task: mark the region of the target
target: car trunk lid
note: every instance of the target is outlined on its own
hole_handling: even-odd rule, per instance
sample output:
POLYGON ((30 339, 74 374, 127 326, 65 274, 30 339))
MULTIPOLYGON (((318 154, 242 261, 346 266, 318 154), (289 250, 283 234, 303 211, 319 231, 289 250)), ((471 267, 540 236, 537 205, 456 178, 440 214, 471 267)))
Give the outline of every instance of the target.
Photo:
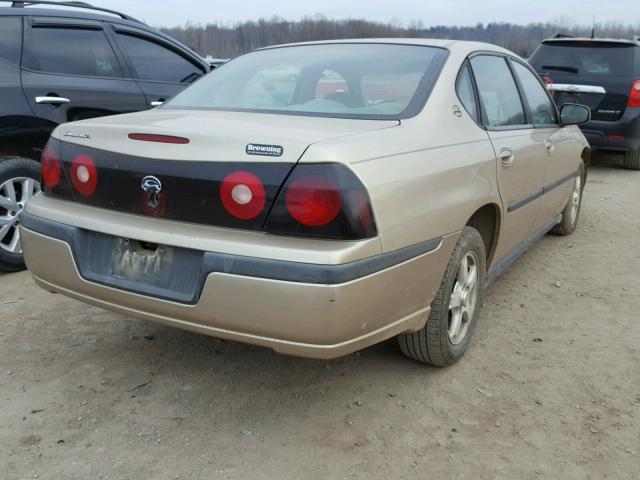
POLYGON ((220 111, 188 110, 172 110, 160 108, 156 110, 82 121, 64 125, 58 131, 59 138, 65 142, 126 155, 161 160, 212 162, 267 162, 272 161, 295 163, 310 144, 330 139, 399 125, 399 121, 391 121, 326 118, 303 116, 263 114, 220 111), (146 134, 175 136, 187 139, 189 144, 171 144, 130 139, 129 134, 146 134))
POLYGON ((396 121, 377 121, 317 118, 220 112, 159 111, 105 118, 62 125, 55 133, 47 148, 61 161, 62 175, 58 184, 43 186, 46 194, 100 208, 178 221, 251 230, 262 230, 280 189, 298 160, 310 144, 319 141, 397 125, 396 121), (252 203, 235 211, 224 204, 237 193, 252 203), (131 134, 168 136, 183 140, 178 143, 166 143, 156 137, 133 140, 131 134), (95 176, 79 187, 80 176, 95 176), (95 168, 81 169, 78 162, 91 163, 95 168), (236 193, 226 191, 238 184, 243 185, 236 193), (85 188, 93 182, 97 185, 93 190, 85 188))

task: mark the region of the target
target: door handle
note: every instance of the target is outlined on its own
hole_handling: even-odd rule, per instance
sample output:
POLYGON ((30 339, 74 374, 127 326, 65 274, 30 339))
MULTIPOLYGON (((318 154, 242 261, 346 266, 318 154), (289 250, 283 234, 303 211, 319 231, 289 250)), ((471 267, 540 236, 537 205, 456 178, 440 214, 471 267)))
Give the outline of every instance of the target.
POLYGON ((69 103, 71 100, 67 98, 54 96, 38 96, 36 97, 35 98, 35 102, 39 104, 45 104, 58 105, 62 104, 69 103))
POLYGON ((515 159, 514 154, 512 150, 508 148, 502 148, 499 155, 501 162, 504 167, 509 166, 513 164, 515 159))
POLYGON ((555 148, 553 144, 550 140, 546 140, 545 143, 545 147, 549 155, 552 155, 554 152, 555 148))
POLYGON ((153 101, 149 104, 153 107, 157 107, 161 105, 165 102, 165 100, 161 99, 157 101, 153 101))

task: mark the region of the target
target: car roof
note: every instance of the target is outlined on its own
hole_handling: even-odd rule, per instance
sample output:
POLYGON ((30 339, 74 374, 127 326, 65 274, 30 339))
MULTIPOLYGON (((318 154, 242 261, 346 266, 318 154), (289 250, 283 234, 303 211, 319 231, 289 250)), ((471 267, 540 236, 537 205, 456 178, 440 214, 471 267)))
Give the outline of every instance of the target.
MULTIPOLYGON (((200 56, 184 45, 178 42, 173 38, 156 29, 151 27, 140 21, 130 17, 126 18, 122 18, 116 14, 99 13, 89 10, 77 10, 72 7, 63 9, 34 7, 27 6, 23 8, 22 7, 0 6, 0 16, 26 16, 70 18, 84 20, 103 21, 133 27, 154 34, 183 49, 188 51, 200 59, 200 56)), ((203 59, 202 63, 207 63, 203 59)))
POLYGON ((36 7, 27 5, 24 7, 0 6, 0 15, 23 16, 43 16, 72 18, 107 21, 115 21, 129 25, 144 26, 148 26, 142 22, 131 17, 123 18, 116 12, 109 14, 108 12, 100 13, 100 10, 85 9, 81 6, 76 7, 65 5, 60 6, 69 8, 58 8, 36 7))
POLYGON ((399 38, 387 38, 345 39, 305 42, 291 43, 264 47, 257 50, 263 50, 294 46, 332 44, 348 44, 359 43, 384 44, 428 46, 439 48, 443 48, 460 53, 471 53, 479 51, 486 51, 517 56, 515 53, 496 45, 482 42, 478 42, 444 39, 410 38, 397 37, 399 38))
POLYGON ((544 39, 541 43, 545 44, 552 43, 558 43, 556 44, 567 43, 584 42, 593 43, 608 43, 623 44, 635 46, 640 46, 640 42, 636 39, 631 40, 627 39, 605 38, 577 37, 562 36, 564 37, 544 39))

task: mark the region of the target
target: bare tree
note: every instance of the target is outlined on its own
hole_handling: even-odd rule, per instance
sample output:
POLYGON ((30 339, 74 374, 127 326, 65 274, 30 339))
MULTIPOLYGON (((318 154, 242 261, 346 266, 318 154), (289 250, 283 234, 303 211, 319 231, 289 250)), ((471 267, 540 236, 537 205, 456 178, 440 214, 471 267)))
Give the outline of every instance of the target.
MULTIPOLYGON (((396 20, 389 23, 374 22, 361 19, 330 19, 318 15, 291 21, 275 16, 269 19, 262 18, 255 21, 248 21, 232 25, 187 23, 183 26, 162 30, 186 44, 202 55, 211 55, 218 58, 231 58, 254 49, 275 44, 306 41, 350 38, 401 37, 455 39, 490 42, 509 49, 525 57, 529 56, 542 39, 561 33, 576 36, 591 36, 592 27, 576 25, 569 17, 559 17, 550 22, 522 25, 499 22, 469 26, 437 26, 425 27, 422 19, 415 19, 406 27, 396 20)), ((596 36, 631 39, 636 33, 640 33, 640 24, 632 26, 618 22, 595 23, 594 28, 596 36)))

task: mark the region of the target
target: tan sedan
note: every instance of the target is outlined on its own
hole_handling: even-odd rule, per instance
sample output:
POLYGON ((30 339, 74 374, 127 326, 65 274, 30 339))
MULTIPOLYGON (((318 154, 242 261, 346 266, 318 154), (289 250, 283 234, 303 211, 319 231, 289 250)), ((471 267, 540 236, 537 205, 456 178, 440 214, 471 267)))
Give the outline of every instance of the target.
POLYGON ((397 335, 401 351, 413 359, 437 365, 450 365, 466 351, 477 322, 485 286, 547 231, 569 234, 576 228, 590 150, 576 124, 589 120, 589 109, 576 104, 556 108, 536 74, 517 55, 492 45, 464 42, 406 39, 387 39, 308 43, 262 49, 240 57, 220 67, 156 110, 60 125, 53 134, 42 158, 42 194, 32 200, 20 217, 23 248, 29 268, 39 286, 111 310, 214 336, 270 347, 282 353, 321 358, 338 357, 397 335))

